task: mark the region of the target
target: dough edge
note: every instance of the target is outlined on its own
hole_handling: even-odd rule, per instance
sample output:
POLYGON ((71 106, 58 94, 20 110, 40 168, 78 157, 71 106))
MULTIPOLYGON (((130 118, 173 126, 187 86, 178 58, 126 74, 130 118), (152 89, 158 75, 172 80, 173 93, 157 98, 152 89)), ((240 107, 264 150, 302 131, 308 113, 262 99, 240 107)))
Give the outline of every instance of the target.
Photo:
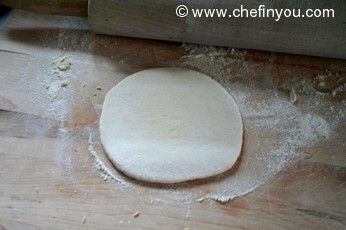
POLYGON ((184 179, 160 179, 151 177, 147 177, 137 174, 131 172, 131 170, 128 170, 120 164, 118 163, 114 156, 105 144, 103 144, 105 139, 103 136, 102 127, 102 117, 103 113, 101 112, 99 128, 100 128, 100 136, 102 147, 106 153, 107 156, 118 171, 127 176, 143 182, 165 184, 175 184, 182 183, 190 181, 199 180, 199 181, 211 179, 212 178, 226 173, 234 167, 235 167, 242 154, 243 141, 244 135, 244 131, 242 117, 238 105, 231 94, 220 84, 216 81, 207 75, 203 73, 191 69, 176 67, 160 67, 158 68, 151 68, 142 70, 129 75, 116 84, 111 90, 107 92, 104 100, 103 107, 108 101, 112 94, 111 92, 114 91, 123 84, 125 84, 133 78, 137 77, 138 74, 142 74, 143 72, 159 70, 168 69, 175 71, 186 71, 199 74, 211 81, 215 84, 219 85, 230 97, 231 101, 236 105, 237 111, 236 109, 237 116, 240 120, 240 142, 239 149, 236 151, 238 154, 236 158, 234 158, 232 162, 230 161, 228 165, 218 170, 216 170, 212 173, 205 173, 209 175, 192 176, 188 178, 184 179))

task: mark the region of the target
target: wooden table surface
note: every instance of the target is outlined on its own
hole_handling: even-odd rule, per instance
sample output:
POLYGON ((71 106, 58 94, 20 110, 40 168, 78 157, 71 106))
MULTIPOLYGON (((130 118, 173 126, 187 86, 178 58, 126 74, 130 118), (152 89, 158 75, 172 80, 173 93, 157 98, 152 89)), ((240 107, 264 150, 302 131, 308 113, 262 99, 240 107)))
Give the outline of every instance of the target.
MULTIPOLYGON (((346 156, 345 151, 346 131, 345 116, 341 114, 332 138, 301 149, 303 157, 286 167, 254 191, 224 204, 209 200, 188 203, 160 195, 160 189, 142 189, 143 185, 139 183, 130 190, 122 188, 121 184, 111 181, 104 181, 94 166, 94 160, 88 149, 90 145, 88 130, 97 135, 97 125, 105 93, 127 75, 146 68, 179 65, 189 53, 180 44, 145 40, 96 35, 88 31, 87 20, 79 18, 41 15, 17 10, 11 12, 1 26, 0 35, 0 229, 105 229, 129 228, 152 229, 228 229, 232 228, 247 229, 346 229, 346 156), (72 64, 66 71, 57 69, 57 65, 67 55, 72 64), (67 84, 57 89, 56 83, 67 84), (141 213, 137 218, 132 217, 135 212, 141 213)), ((326 97, 330 106, 345 106, 345 88, 339 87, 346 83, 346 61, 341 60, 269 53, 256 51, 243 52, 241 61, 237 55, 229 56, 225 63, 219 66, 204 64, 190 67, 206 73, 216 78, 217 72, 226 73, 223 78, 245 85, 250 85, 255 90, 274 89, 281 93, 288 93, 284 85, 297 79, 303 79, 314 82, 319 74, 332 71, 328 88, 318 89, 326 97), (249 72, 244 65, 257 67, 256 71, 249 72), (228 76, 224 68, 232 68, 232 77, 228 76)), ((244 150, 249 149, 256 138, 252 136, 250 131, 245 129, 244 150)), ((316 95, 300 92, 299 97, 313 102, 316 95)), ((321 117, 327 108, 324 104, 319 107, 321 117)), ((264 134, 270 139, 279 134, 264 134)))

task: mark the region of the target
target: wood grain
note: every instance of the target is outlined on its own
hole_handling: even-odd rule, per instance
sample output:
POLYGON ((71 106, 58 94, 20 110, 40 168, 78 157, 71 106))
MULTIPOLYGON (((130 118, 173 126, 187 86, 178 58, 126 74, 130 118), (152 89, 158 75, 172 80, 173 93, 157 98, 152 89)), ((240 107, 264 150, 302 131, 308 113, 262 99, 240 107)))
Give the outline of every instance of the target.
POLYGON ((189 16, 182 18, 178 17, 175 10, 178 5, 182 4, 182 1, 142 0, 125 1, 121 0, 89 0, 88 16, 91 27, 95 32, 103 34, 135 37, 164 40, 177 41, 244 48, 250 49, 261 50, 339 58, 346 58, 346 47, 345 43, 346 35, 346 2, 342 0, 298 1, 276 0, 256 1, 226 0, 216 1, 195 0, 184 4, 189 8, 189 16), (335 18, 281 18, 278 22, 271 18, 258 17, 254 18, 248 17, 216 18, 207 17, 196 18, 192 17, 192 9, 229 9, 227 10, 239 9, 242 4, 245 9, 258 9, 259 5, 265 5, 265 9, 300 9, 304 15, 306 9, 322 9, 326 8, 335 10, 335 18))
MULTIPOLYGON (((139 184, 130 192, 117 183, 105 182, 93 167, 93 160, 88 150, 88 134, 84 130, 91 127, 96 133, 100 109, 106 92, 129 74, 145 68, 176 65, 186 53, 180 44, 118 37, 98 36, 89 32, 85 20, 71 17, 47 16, 17 10, 12 12, 0 30, 0 229, 112 229, 116 228, 131 229, 291 229, 344 229, 346 222, 346 187, 345 124, 336 127, 336 137, 304 149, 304 159, 287 167, 272 179, 251 193, 225 204, 210 201, 186 203, 176 200, 169 196, 161 196, 159 190, 148 190, 139 184), (56 61, 65 56, 74 57, 72 66, 68 73, 71 81, 56 100, 51 101, 47 93, 45 82, 51 75, 56 61), (57 103, 60 96, 71 101, 65 105, 57 103), (137 218, 132 217, 135 212, 141 212, 137 218), (51 113, 51 108, 61 112, 51 113), (102 86, 102 90, 97 90, 96 86, 102 86)), ((252 85, 255 94, 275 86, 278 93, 286 93, 281 85, 302 78, 309 81, 327 69, 338 72, 340 76, 346 76, 346 62, 341 60, 252 51, 248 51, 242 59, 232 57, 222 66, 209 66, 205 68, 232 68, 238 84, 252 85), (256 65, 256 72, 250 73, 243 67, 246 63, 256 65)), ((340 105, 345 98, 345 94, 339 94, 331 100, 331 106, 340 105)), ((331 92, 340 83, 330 78, 331 92)), ((265 135, 258 131, 248 143, 257 142, 256 136, 265 135)), ((300 95, 300 100, 308 100, 312 95, 300 95)), ((276 133, 268 133, 268 137, 275 141, 276 133)), ((331 108, 318 107, 322 114, 331 108)), ((229 80, 230 76, 225 75, 223 80, 229 80)))
POLYGON ((15 8, 28 10, 40 13, 51 14, 56 14, 76 16, 87 16, 87 8, 88 0, 0 0, 0 5, 3 5, 15 8))

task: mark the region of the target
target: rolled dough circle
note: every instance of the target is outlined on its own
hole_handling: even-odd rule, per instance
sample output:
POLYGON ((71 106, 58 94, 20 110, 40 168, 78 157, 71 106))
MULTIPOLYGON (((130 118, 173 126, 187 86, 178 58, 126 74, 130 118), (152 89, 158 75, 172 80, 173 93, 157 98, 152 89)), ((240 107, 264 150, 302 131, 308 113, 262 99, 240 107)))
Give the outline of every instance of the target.
POLYGON ((206 75, 192 70, 177 68, 157 68, 138 72, 124 79, 107 93, 104 103, 100 121, 100 127, 101 141, 107 154, 117 169, 129 176, 137 179, 151 182, 172 183, 204 178, 216 175, 230 169, 235 163, 241 152, 243 128, 240 112, 235 102, 229 93, 219 84, 206 75))

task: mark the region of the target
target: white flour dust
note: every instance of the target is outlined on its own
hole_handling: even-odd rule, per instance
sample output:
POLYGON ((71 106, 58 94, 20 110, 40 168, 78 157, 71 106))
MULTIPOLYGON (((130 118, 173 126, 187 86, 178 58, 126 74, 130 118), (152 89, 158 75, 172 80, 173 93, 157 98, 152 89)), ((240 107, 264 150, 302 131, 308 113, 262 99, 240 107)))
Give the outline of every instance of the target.
POLYGON ((52 146, 53 157, 57 167, 52 169, 53 173, 66 175, 69 180, 72 184, 78 183, 78 177, 76 174, 76 165, 80 164, 76 158, 75 149, 76 143, 81 137, 77 135, 74 129, 69 123, 73 114, 77 99, 80 104, 89 103, 89 98, 85 96, 88 89, 85 84, 86 70, 84 60, 94 60, 93 51, 98 48, 98 43, 103 40, 98 36, 90 32, 87 24, 87 20, 81 18, 54 16, 47 17, 42 15, 37 15, 30 12, 14 11, 10 16, 10 20, 14 20, 25 21, 29 20, 33 23, 27 24, 25 23, 15 28, 4 28, 3 34, 14 38, 10 41, 18 44, 20 48, 20 53, 28 57, 26 61, 23 65, 20 76, 13 82, 18 90, 17 95, 15 94, 10 98, 13 103, 8 105, 18 107, 23 114, 29 118, 24 119, 27 127, 32 129, 34 121, 29 116, 37 116, 42 119, 39 127, 34 127, 35 131, 34 135, 41 136, 49 136, 54 135, 52 146), (55 28, 48 30, 44 29, 39 34, 27 32, 28 29, 31 30, 33 25, 39 24, 44 18, 46 28, 55 28), (26 36, 26 40, 21 38, 26 36))
MULTIPOLYGON (((344 119, 344 112, 342 104, 335 104, 333 112, 337 111, 338 117, 330 118, 329 113, 318 113, 319 105, 328 104, 330 99, 321 96, 314 90, 308 93, 314 95, 304 102, 301 88, 311 88, 308 82, 298 83, 296 95, 300 102, 299 107, 292 103, 289 92, 285 93, 271 87, 258 90, 256 83, 245 84, 241 81, 232 79, 237 71, 246 71, 250 77, 244 81, 250 81, 258 66, 247 63, 243 58, 247 52, 228 49, 211 47, 210 49, 195 46, 189 55, 183 57, 181 66, 197 69, 211 76, 226 88, 235 99, 240 109, 243 120, 245 133, 242 156, 238 167, 232 175, 222 175, 206 183, 194 185, 189 182, 177 185, 163 185, 158 187, 150 186, 144 188, 149 191, 155 190, 162 197, 168 197, 183 202, 188 206, 193 201, 200 202, 209 199, 224 203, 252 191, 273 177, 286 166, 302 158, 304 149, 308 148, 319 142, 332 138, 335 127, 344 119), (318 99, 318 103, 313 101, 318 99), (230 76, 230 78, 223 77, 230 76)), ((113 168, 97 163, 95 167, 101 172, 113 172, 112 177, 118 181, 126 182, 127 187, 132 193, 136 193, 136 182, 125 177, 113 168)), ((100 146, 96 146, 98 151, 90 150, 92 156, 99 156, 110 165, 109 160, 105 157, 101 157, 105 154, 100 146)), ((90 146, 100 142, 98 134, 91 134, 96 139, 90 142, 90 146)), ((270 76, 264 76, 263 81, 270 82, 270 76)), ((189 215, 187 211, 186 215, 187 219, 189 215)), ((99 158, 95 157, 97 162, 99 158)))
MULTIPOLYGON (((72 88, 68 86, 75 70, 71 68, 73 60, 73 54, 69 55, 62 51, 43 48, 40 50, 38 49, 34 52, 30 53, 30 57, 21 74, 17 84, 24 87, 19 93, 23 92, 21 101, 12 100, 22 109, 23 113, 41 117, 43 122, 36 131, 36 135, 40 136, 44 134, 49 136, 53 129, 57 137, 53 139, 52 147, 54 153, 53 157, 57 165, 60 170, 51 170, 55 173, 64 173, 73 184, 77 181, 74 171, 75 164, 73 154, 73 138, 70 130, 66 125, 66 121, 71 113, 73 105, 72 92, 72 88), (62 71, 58 68, 59 64, 68 60, 70 67, 62 71)), ((25 119, 29 128, 33 125, 31 119, 25 119)))
MULTIPOLYGON (((71 74, 68 70, 63 72, 57 69, 57 65, 60 61, 68 58, 66 57, 62 57, 62 54, 53 52, 48 52, 43 56, 38 57, 34 56, 30 66, 36 66, 26 71, 26 75, 31 76, 22 78, 30 80, 34 75, 37 79, 36 82, 40 82, 39 89, 38 90, 36 85, 32 86, 31 92, 35 93, 34 97, 35 102, 35 106, 45 106, 46 116, 54 120, 56 124, 53 124, 49 122, 46 123, 46 130, 50 129, 52 125, 57 125, 59 127, 56 133, 57 137, 53 146, 54 152, 54 157, 57 164, 67 176, 72 183, 76 183, 77 180, 74 173, 74 166, 75 164, 73 156, 73 139, 70 129, 66 125, 66 121, 72 110, 72 95, 71 88, 67 86, 71 78, 71 74)), ((30 89, 32 84, 26 81, 26 84, 30 89)))
MULTIPOLYGON (((273 177, 286 166, 304 157, 303 151, 316 144, 326 142, 334 137, 338 126, 345 121, 346 102, 340 99, 338 103, 331 102, 329 98, 341 98, 345 93, 345 84, 330 85, 327 78, 339 76, 328 73, 321 73, 310 81, 292 71, 292 76, 296 77, 294 82, 281 85, 277 83, 272 75, 273 69, 271 56, 267 61, 252 62, 247 60, 247 52, 242 50, 183 44, 187 54, 180 59, 176 66, 191 68, 202 72, 210 76, 222 85, 235 99, 242 115, 244 126, 244 141, 242 154, 238 166, 233 173, 222 175, 204 183, 187 182, 177 185, 154 185, 140 184, 118 172, 112 165, 102 149, 97 126, 84 127, 89 136, 89 152, 94 161, 94 167, 105 181, 119 185, 131 195, 140 197, 143 192, 150 196, 151 202, 164 205, 169 200, 179 201, 188 207, 182 218, 189 219, 192 202, 202 202, 209 199, 226 202, 252 191, 273 177), (291 104, 290 91, 295 88, 295 102, 291 104)), ((78 94, 76 87, 84 83, 83 74, 85 74, 81 59, 88 58, 93 60, 92 51, 98 49, 97 42, 103 39, 87 32, 86 22, 61 17, 59 23, 47 22, 47 26, 61 28, 58 32, 51 31, 43 34, 37 42, 41 48, 33 51, 28 44, 27 51, 32 57, 22 72, 18 86, 18 94, 24 93, 11 99, 24 113, 36 115, 49 119, 37 133, 48 132, 53 126, 57 129, 55 143, 53 143, 55 163, 63 169, 57 173, 66 173, 70 181, 74 183, 78 182, 74 170, 78 163, 73 154, 75 137, 71 128, 66 124, 73 110, 73 97, 78 94), (83 31, 78 36, 73 33, 74 29, 83 31)), ((100 108, 95 108, 100 115, 100 108)), ((286 73, 291 69, 281 71, 286 73)))
POLYGON ((89 132, 89 137, 88 142, 89 144, 88 149, 94 159, 94 168, 100 172, 101 176, 101 178, 105 181, 109 180, 113 180, 122 185, 126 185, 126 183, 122 180, 117 178, 113 173, 104 163, 100 158, 97 153, 95 149, 96 144, 94 143, 93 142, 93 137, 92 132, 89 132))

